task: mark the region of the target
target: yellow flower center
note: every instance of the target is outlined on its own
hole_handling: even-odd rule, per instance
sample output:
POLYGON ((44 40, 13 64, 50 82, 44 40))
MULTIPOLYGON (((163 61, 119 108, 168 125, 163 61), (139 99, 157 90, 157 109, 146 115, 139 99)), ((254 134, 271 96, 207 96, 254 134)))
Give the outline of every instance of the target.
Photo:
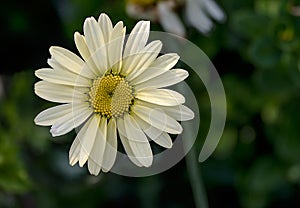
POLYGON ((133 102, 133 92, 132 88, 124 78, 119 75, 108 74, 103 77, 98 77, 100 78, 95 79, 89 93, 90 98, 89 100, 93 108, 95 113, 99 113, 100 115, 108 118, 113 117, 117 117, 122 116, 125 112, 129 112, 130 106, 133 102))

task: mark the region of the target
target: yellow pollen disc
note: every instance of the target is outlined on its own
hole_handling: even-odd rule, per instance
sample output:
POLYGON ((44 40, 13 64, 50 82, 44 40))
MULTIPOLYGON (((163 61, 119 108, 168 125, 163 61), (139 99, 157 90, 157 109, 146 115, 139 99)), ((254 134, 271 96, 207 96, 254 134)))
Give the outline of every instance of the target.
POLYGON ((122 115, 126 112, 128 112, 134 98, 133 93, 132 87, 126 82, 124 78, 118 75, 109 74, 102 77, 98 77, 100 78, 95 79, 89 93, 90 98, 89 100, 93 108, 95 113, 99 113, 99 114, 108 118, 113 117, 117 117, 122 115))

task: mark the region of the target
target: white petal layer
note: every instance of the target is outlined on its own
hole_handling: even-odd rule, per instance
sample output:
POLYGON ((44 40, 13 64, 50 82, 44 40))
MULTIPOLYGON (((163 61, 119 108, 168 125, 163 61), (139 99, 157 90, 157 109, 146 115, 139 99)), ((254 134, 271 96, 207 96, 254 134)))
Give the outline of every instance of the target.
POLYGON ((48 68, 43 68, 35 71, 35 75, 39 78, 52 83, 66 85, 83 87, 87 87, 91 86, 91 80, 88 79, 78 75, 69 71, 63 70, 59 70, 48 68))
POLYGON ((81 145, 81 149, 79 155, 79 166, 81 167, 85 164, 88 159, 90 154, 93 147, 94 142, 96 137, 99 124, 100 120, 100 117, 97 115, 93 115, 84 125, 77 135, 76 138, 78 138, 81 145))
POLYGON ((87 90, 84 88, 74 87, 70 86, 62 85, 55 84, 44 81, 40 81, 35 84, 35 93, 40 97, 53 102, 62 103, 68 103, 81 101, 85 101, 88 99, 86 94, 83 93, 87 90))
POLYGON ((117 153, 117 132, 116 130, 117 128, 115 119, 111 118, 109 122, 107 128, 107 140, 105 148, 105 150, 102 163, 102 168, 103 172, 108 172, 112 167, 115 161, 117 153))
POLYGON ((102 163, 103 165, 103 160, 105 160, 104 153, 106 144, 107 134, 107 119, 105 118, 101 118, 101 119, 96 127, 96 133, 97 131, 96 137, 94 141, 90 155, 88 161, 88 168, 90 173, 94 175, 98 175, 101 169, 102 163))
POLYGON ((136 54, 140 52, 145 46, 147 42, 149 36, 150 26, 150 21, 139 21, 135 26, 129 36, 125 46, 124 53, 124 57, 128 57, 134 54, 136 54))
POLYGON ((91 55, 100 48, 104 46, 105 44, 105 43, 102 31, 94 17, 89 17, 91 18, 86 18, 83 28, 84 29, 84 33, 87 45, 91 55))
POLYGON ((126 135, 127 139, 133 153, 136 158, 143 166, 147 167, 151 166, 153 160, 153 156, 152 152, 151 147, 146 136, 137 123, 129 114, 124 115, 124 120, 126 135))
POLYGON ((63 135, 69 132, 80 125, 91 115, 93 111, 89 108, 88 103, 79 103, 81 104, 77 104, 72 108, 72 112, 62 117, 53 124, 50 131, 53 137, 63 135))
POLYGON ((51 46, 49 50, 52 57, 55 60, 61 65, 68 70, 77 74, 81 74, 82 67, 84 63, 82 59, 81 59, 75 54, 66 49, 62 48, 63 47, 51 46))
MULTIPOLYGON (((107 33, 102 31, 99 24, 102 24, 103 22, 99 23, 92 17, 85 19, 84 26, 84 32, 87 45, 91 55, 93 61, 89 61, 94 64, 95 62, 96 68, 90 67, 97 76, 101 76, 102 75, 106 72, 108 64, 106 63, 108 62, 107 57, 107 45, 105 45, 105 38, 103 34, 108 35, 107 33)), ((106 17, 102 16, 101 19, 106 17)))
POLYGON ((113 29, 111 20, 110 19, 105 13, 101 13, 98 19, 98 23, 100 27, 103 34, 104 41, 106 44, 109 40, 110 35, 112 30, 113 29))
POLYGON ((173 144, 172 141, 172 140, 168 133, 164 132, 155 139, 153 141, 159 145, 166 148, 171 148, 173 144))
POLYGON ((167 89, 145 89, 147 90, 143 90, 139 91, 135 97, 141 100, 155 104, 156 104, 164 106, 174 106, 179 105, 185 102, 185 98, 182 95, 175 91, 167 89))
POLYGON ((143 166, 142 165, 137 159, 134 154, 129 144, 128 138, 124 135, 126 135, 126 132, 124 124, 124 120, 122 118, 118 118, 117 121, 117 126, 120 138, 121 141, 127 155, 132 162, 139 167, 143 166))
POLYGON ((36 116, 34 120, 35 124, 45 126, 53 125, 55 122, 67 114, 73 113, 72 112, 72 104, 62 104, 64 105, 60 105, 49 108, 41 112, 36 116))
POLYGON ((75 32, 74 35, 74 40, 77 48, 80 54, 85 61, 88 60, 91 55, 87 45, 86 42, 85 37, 79 33, 77 32, 75 32))
POLYGON ((172 141, 168 133, 165 132, 160 129, 154 127, 147 123, 143 120, 138 117, 139 116, 134 115, 135 120, 136 120, 148 137, 152 138, 150 139, 152 140, 159 145, 166 148, 171 148, 172 146, 172 141))
POLYGON ((166 114, 165 112, 160 109, 153 109, 137 104, 135 104, 132 108, 132 110, 136 115, 149 124, 163 131, 173 134, 179 134, 182 132, 182 128, 180 124, 174 119, 166 114))
POLYGON ((122 57, 123 47, 126 30, 127 29, 123 27, 123 22, 119 21, 113 29, 110 35, 110 41, 108 45, 108 52, 109 64, 109 68, 111 68, 113 72, 118 73, 120 72, 122 65, 122 57))
MULTIPOLYGON (((98 116, 94 116, 86 122, 80 130, 72 144, 70 149, 69 152, 69 161, 72 166, 76 164, 81 158, 80 158, 83 153, 84 152, 91 151, 86 148, 90 148, 88 143, 91 142, 92 142, 93 145, 93 142, 96 136, 97 126, 98 119, 99 117, 98 116)), ((80 164, 82 168, 82 160, 80 164)))
POLYGON ((135 86, 135 89, 137 92, 144 89, 149 88, 160 88, 170 86, 178 83, 182 81, 187 78, 189 74, 188 73, 186 70, 180 69, 172 69, 174 70, 170 70, 161 75, 144 82, 135 86))
POLYGON ((185 121, 190 120, 194 118, 194 112, 187 107, 183 105, 173 106, 163 106, 150 103, 142 101, 137 101, 136 103, 140 105, 146 106, 151 109, 160 109, 164 111, 166 113, 173 118, 178 121, 185 121))
POLYGON ((79 158, 80 151, 81 149, 81 145, 79 140, 78 138, 74 140, 70 148, 69 153, 69 162, 71 166, 73 166, 78 162, 79 158))
MULTIPOLYGON (((105 73, 108 69, 108 64, 107 51, 106 47, 108 46, 104 46, 99 48, 94 52, 91 57, 91 60, 88 60, 87 63, 89 67, 94 73, 96 76, 96 77, 104 75, 105 73), (93 67, 96 66, 96 68, 93 67)), ((95 76, 94 77, 95 79, 95 76)))
POLYGON ((153 62, 157 57, 162 47, 162 45, 161 41, 157 40, 158 41, 153 41, 150 43, 138 53, 127 57, 124 56, 122 72, 127 75, 127 80, 131 81, 132 80, 148 68, 153 62))
POLYGON ((158 76, 164 73, 170 69, 178 62, 179 58, 179 57, 177 54, 173 53, 168 53, 170 54, 165 54, 161 56, 158 57, 145 71, 135 78, 136 79, 131 80, 131 84, 135 85, 141 83, 158 76))
POLYGON ((86 62, 82 68, 81 75, 82 75, 89 78, 90 79, 94 79, 96 75, 97 77, 98 70, 96 65, 92 57, 88 47, 84 36, 79 34, 78 32, 75 32, 74 37, 75 43, 78 50, 82 57, 85 61, 86 62))
MULTIPOLYGON (((87 64, 86 62, 82 65, 81 70, 79 73, 76 73, 77 74, 88 79, 93 79, 95 78, 95 74, 93 72, 90 68, 86 69, 85 66, 87 64)), ((47 61, 48 63, 53 69, 63 71, 67 71, 74 72, 75 74, 75 72, 70 70, 64 66, 62 65, 56 60, 52 58, 51 58, 47 61)), ((93 64, 94 68, 96 68, 95 64, 93 64)), ((90 57, 89 60, 91 59, 90 57)))
POLYGON ((190 120, 194 118, 194 112, 190 109, 187 107, 183 105, 179 105, 179 106, 168 107, 164 107, 164 105, 162 108, 166 113, 176 120, 181 121, 185 121, 190 120))

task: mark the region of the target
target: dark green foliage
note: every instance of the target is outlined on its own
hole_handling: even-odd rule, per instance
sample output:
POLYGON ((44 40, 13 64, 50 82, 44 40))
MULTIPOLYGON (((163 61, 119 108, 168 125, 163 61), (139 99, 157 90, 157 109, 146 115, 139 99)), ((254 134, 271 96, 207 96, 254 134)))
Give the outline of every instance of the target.
MULTIPOLYGON (((300 5, 296 0, 227 0, 218 2, 224 9, 228 17, 224 24, 218 24, 208 38, 189 28, 187 38, 200 47, 209 56, 219 72, 226 92, 228 109, 227 123, 222 139, 213 155, 201 165, 210 207, 300 207, 300 122, 300 17, 292 14, 293 7, 300 5)), ((76 30, 82 33, 82 23, 87 16, 97 16, 102 12, 108 13, 114 23, 123 20, 129 32, 136 21, 127 16, 125 10, 125 1, 78 0, 60 1, 20 1, 14 0, 1 4, 1 45, 1 79, 4 83, 4 93, 0 98, 0 207, 150 207, 191 207, 195 206, 192 192, 184 160, 163 174, 144 178, 128 178, 109 173, 95 177, 89 175, 85 168, 70 167, 68 163, 68 151, 75 134, 71 133, 65 136, 52 139, 48 127, 35 126, 33 120, 36 114, 50 105, 33 94, 33 85, 37 80, 34 76, 34 70, 47 66, 46 61, 49 56, 48 49, 51 45, 60 45, 74 51, 73 34, 76 30)), ((197 78, 191 76, 188 81, 197 96, 201 117, 201 127, 195 146, 198 154, 210 124, 210 109, 208 97, 202 84, 197 83, 197 78)), ((154 30, 160 27, 154 23, 150 26, 154 30)))

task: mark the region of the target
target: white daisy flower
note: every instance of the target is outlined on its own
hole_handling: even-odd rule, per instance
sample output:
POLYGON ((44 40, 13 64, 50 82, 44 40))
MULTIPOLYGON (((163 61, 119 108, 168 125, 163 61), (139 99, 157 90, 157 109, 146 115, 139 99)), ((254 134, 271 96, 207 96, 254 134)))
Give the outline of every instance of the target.
POLYGON ((180 36, 185 36, 186 32, 185 28, 178 14, 181 9, 182 9, 188 24, 196 28, 200 32, 204 34, 208 34, 212 29, 214 25, 213 23, 213 19, 219 22, 225 21, 226 17, 224 13, 220 7, 216 4, 214 0, 128 0, 128 3, 126 7, 126 10, 129 16, 139 19, 141 18, 159 22, 165 31, 176 34, 180 36))
POLYGON ((34 121, 37 125, 52 126, 50 131, 53 137, 66 134, 76 127, 81 127, 69 151, 69 159, 72 166, 79 162, 80 168, 87 162, 89 173, 96 175, 101 171, 106 172, 111 169, 115 161, 117 152, 118 136, 130 160, 137 166, 150 167, 153 161, 153 155, 149 141, 150 140, 165 148, 171 148, 172 141, 168 133, 173 134, 178 134, 182 133, 182 127, 177 121, 191 120, 195 116, 190 109, 183 105, 185 101, 184 96, 175 91, 164 88, 181 82, 188 76, 188 72, 182 69, 171 69, 180 58, 177 54, 171 53, 158 56, 162 47, 161 41, 154 41, 147 44, 150 28, 150 21, 139 21, 134 27, 125 44, 125 28, 122 21, 113 26, 111 21, 106 14, 101 14, 97 22, 93 17, 86 19, 83 26, 84 36, 75 31, 74 37, 76 46, 82 58, 62 47, 50 47, 51 58, 47 61, 51 68, 38 69, 35 73, 42 81, 35 83, 35 93, 42 98, 61 104, 43 111, 37 115, 34 121))

